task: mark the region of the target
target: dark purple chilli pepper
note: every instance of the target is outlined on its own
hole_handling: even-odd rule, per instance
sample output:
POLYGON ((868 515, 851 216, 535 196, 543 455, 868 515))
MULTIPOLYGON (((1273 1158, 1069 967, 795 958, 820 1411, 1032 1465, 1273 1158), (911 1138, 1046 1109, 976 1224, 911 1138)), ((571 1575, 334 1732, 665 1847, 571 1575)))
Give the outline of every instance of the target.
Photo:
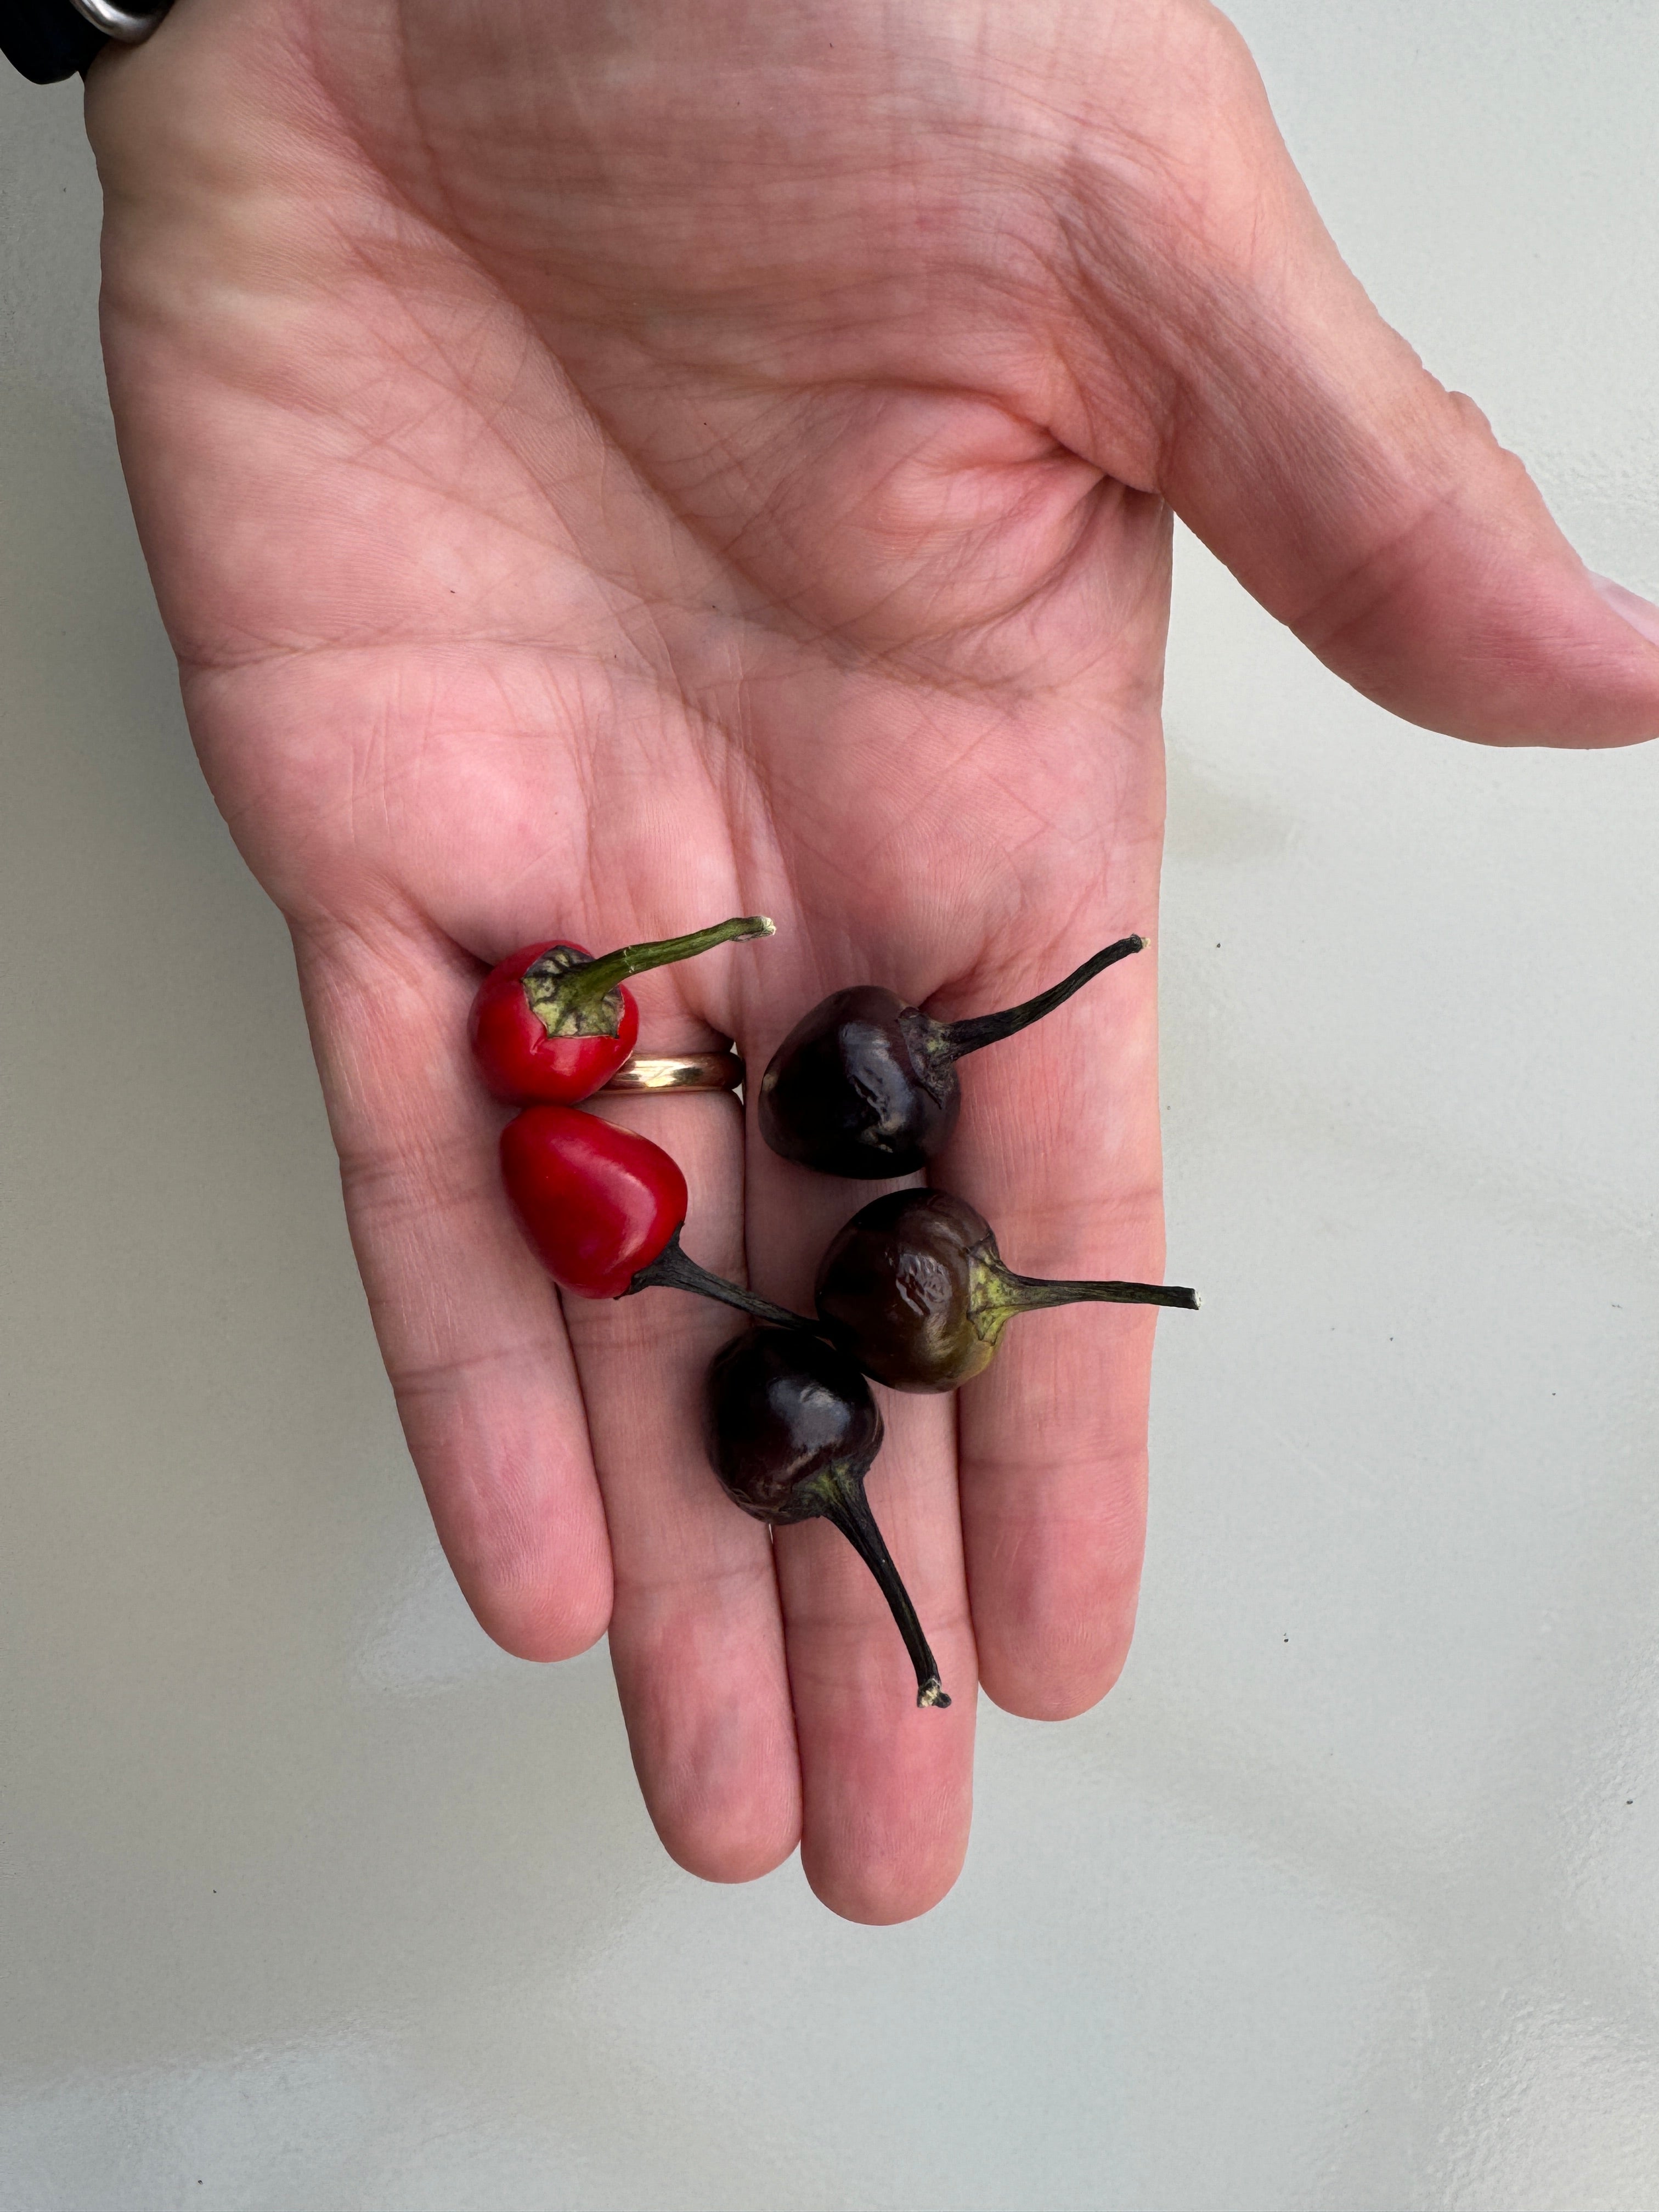
POLYGON ((951 1704, 914 1607, 866 1499, 864 1480, 883 1441, 883 1420, 863 1375, 846 1355, 802 1329, 751 1328, 723 1347, 710 1364, 705 1393, 706 1441, 709 1459, 727 1493, 747 1513, 775 1527, 824 1516, 841 1530, 868 1566, 889 1605, 915 1668, 918 1706, 945 1707, 951 1704))
POLYGON ((1100 951, 1060 982, 1024 1003, 1002 1012, 940 1024, 887 988, 866 985, 833 994, 805 1016, 778 1047, 761 1080, 758 1105, 760 1131, 770 1148, 787 1159, 844 1178, 879 1179, 914 1173, 942 1149, 955 1126, 961 1105, 956 1061, 1044 1018, 1106 968, 1144 948, 1144 939, 1130 935, 1100 951))
POLYGON ((863 1208, 839 1231, 824 1255, 815 1290, 817 1316, 832 1340, 875 1380, 900 1391, 942 1392, 952 1389, 988 1367, 1007 1322, 1018 1313, 1089 1300, 1197 1309, 1199 1295, 1189 1288, 1115 1281, 1053 1281, 1018 1275, 1003 1263, 991 1227, 972 1206, 950 1193, 932 1189, 910 1189, 882 1195, 863 1208))

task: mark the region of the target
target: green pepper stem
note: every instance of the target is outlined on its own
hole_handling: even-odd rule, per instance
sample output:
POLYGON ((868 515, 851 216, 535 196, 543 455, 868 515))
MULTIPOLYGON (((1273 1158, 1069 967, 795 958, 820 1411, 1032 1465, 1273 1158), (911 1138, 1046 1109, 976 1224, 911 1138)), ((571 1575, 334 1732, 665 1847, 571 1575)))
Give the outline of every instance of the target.
POLYGON ((814 1323, 702 1267, 683 1252, 678 1228, 657 1257, 635 1273, 623 1296, 629 1296, 650 1287, 672 1287, 697 1294, 729 1305, 759 1320, 795 1328, 814 1328, 814 1323))
POLYGON ((1090 1301, 1146 1304, 1195 1310, 1201 1305, 1200 1295, 1193 1288, 1112 1280, 1054 1280, 1029 1278, 1000 1267, 998 1285, 1010 1293, 1006 1302, 1017 1312, 1090 1301))
POLYGON ((1060 982, 1036 996, 1006 1011, 938 1025, 946 1057, 952 1061, 1019 1031, 1051 1012, 1107 967, 1144 949, 1145 939, 1133 934, 1098 951, 1060 982))
POLYGON ((915 1668, 918 1707, 947 1708, 952 1701, 942 1688, 939 1671, 912 1602, 865 1497, 862 1476, 832 1467, 826 1487, 829 1500, 823 1511, 853 1546, 871 1571, 888 1604, 915 1668))
POLYGON ((572 981, 580 981, 582 997, 591 1003, 635 975, 665 965, 678 963, 730 941, 775 934, 775 924, 765 915, 736 916, 709 927, 679 937, 629 945, 595 957, 572 972, 572 981))

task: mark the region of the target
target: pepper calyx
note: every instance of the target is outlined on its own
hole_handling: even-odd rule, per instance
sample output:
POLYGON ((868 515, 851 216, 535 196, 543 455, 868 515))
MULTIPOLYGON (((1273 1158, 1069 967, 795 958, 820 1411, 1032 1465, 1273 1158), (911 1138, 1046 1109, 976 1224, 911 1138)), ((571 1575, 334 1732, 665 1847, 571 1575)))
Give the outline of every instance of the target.
POLYGON ((1024 1276, 1006 1267, 993 1240, 976 1247, 969 1255, 969 1314, 976 1334, 994 1348, 1007 1322, 1019 1313, 1082 1303, 1133 1304, 1197 1311, 1201 1303, 1199 1293, 1189 1287, 1113 1279, 1053 1279, 1024 1276))
POLYGON ((957 1080, 954 1073, 954 1061, 959 1056, 945 1027, 917 1007, 905 1007, 896 1018, 915 1078, 942 1109, 946 1106, 956 1093, 957 1080))
POLYGON ((994 1350, 1008 1322, 1024 1307, 1017 1287, 1018 1279, 1003 1265, 994 1239, 988 1238, 967 1254, 968 1290, 968 1316, 977 1338, 994 1350))
POLYGON ((624 1007, 620 984, 595 990, 588 972, 598 963, 572 945, 561 944, 550 947, 524 972, 523 985, 527 1003, 550 1039, 585 1036, 617 1036, 624 1007))

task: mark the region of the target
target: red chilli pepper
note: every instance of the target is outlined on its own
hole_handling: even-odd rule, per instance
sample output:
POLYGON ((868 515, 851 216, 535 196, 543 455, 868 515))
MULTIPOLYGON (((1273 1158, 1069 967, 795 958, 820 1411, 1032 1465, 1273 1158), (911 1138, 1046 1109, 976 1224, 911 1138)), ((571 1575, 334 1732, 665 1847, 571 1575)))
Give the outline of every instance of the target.
POLYGON ((574 945, 556 940, 524 947, 495 966, 480 984, 468 1024, 476 1064, 490 1091, 505 1103, 576 1103, 600 1088, 630 1056, 637 1039, 640 1016, 633 995, 622 987, 624 977, 683 960, 731 940, 774 934, 775 925, 765 916, 737 917, 684 937, 631 945, 597 957, 574 945))
POLYGON ((775 1323, 811 1328, 812 1323, 704 1269, 681 1252, 678 1237, 688 1208, 687 1184, 678 1166, 660 1146, 629 1131, 565 1105, 537 1105, 519 1113, 501 1133, 501 1153, 506 1190, 528 1240, 554 1280, 568 1291, 591 1299, 617 1298, 654 1285, 689 1290, 775 1323))

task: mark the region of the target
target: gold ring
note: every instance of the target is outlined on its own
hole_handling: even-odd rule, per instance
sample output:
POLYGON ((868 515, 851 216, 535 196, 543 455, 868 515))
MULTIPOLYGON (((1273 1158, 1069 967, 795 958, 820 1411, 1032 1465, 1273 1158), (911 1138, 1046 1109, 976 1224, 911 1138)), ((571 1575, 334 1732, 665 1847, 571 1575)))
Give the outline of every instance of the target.
POLYGON ((744 1062, 733 1050, 668 1055, 633 1055, 602 1088, 615 1092, 715 1091, 736 1090, 744 1080, 744 1062))

